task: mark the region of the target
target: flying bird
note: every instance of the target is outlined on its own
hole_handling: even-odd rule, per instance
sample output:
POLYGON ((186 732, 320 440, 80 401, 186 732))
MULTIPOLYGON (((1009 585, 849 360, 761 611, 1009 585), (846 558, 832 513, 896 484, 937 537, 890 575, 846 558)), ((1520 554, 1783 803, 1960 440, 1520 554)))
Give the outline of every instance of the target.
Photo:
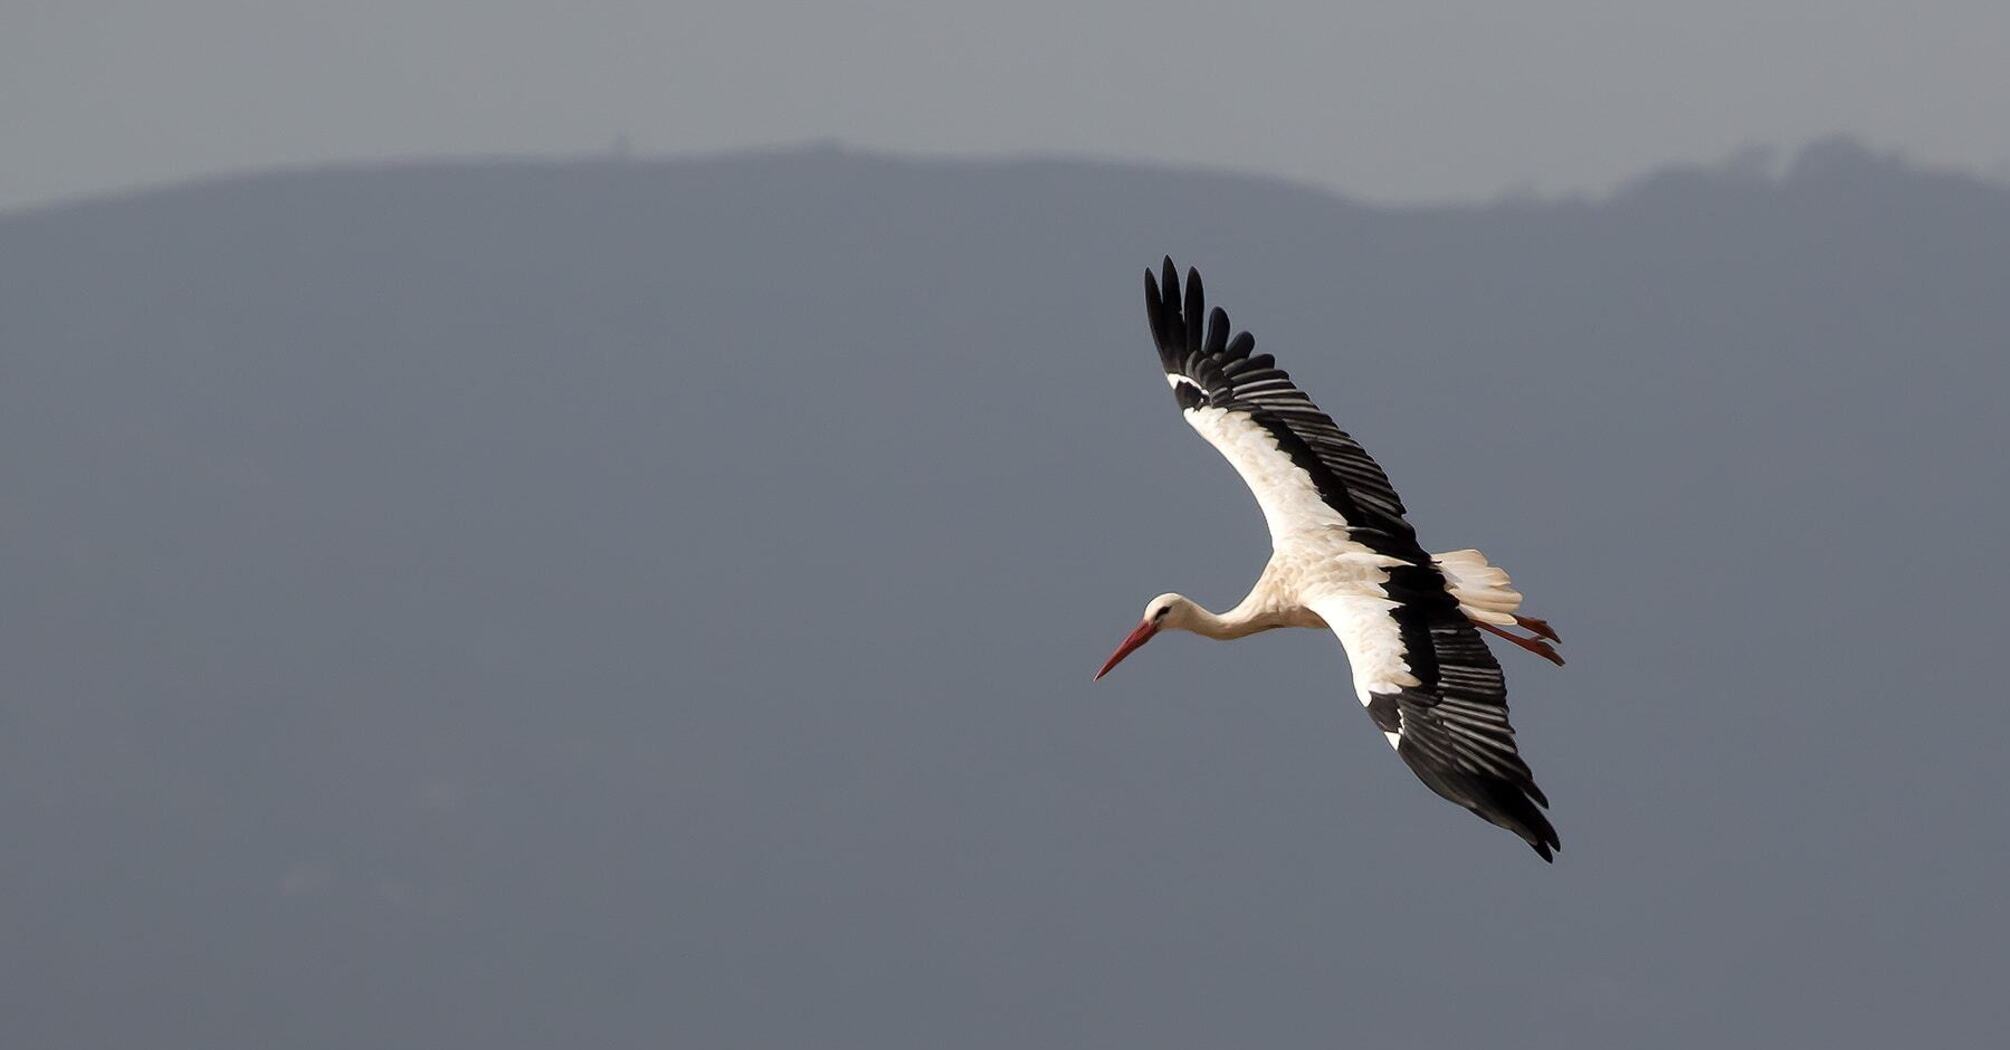
POLYGON ((1561 843, 1543 811, 1549 804, 1515 745, 1501 669, 1479 634, 1484 630, 1560 665, 1556 634, 1544 620, 1518 615, 1521 599, 1506 574, 1474 549, 1431 555, 1419 543, 1402 503, 1379 465, 1279 369, 1248 332, 1234 332, 1223 309, 1207 310, 1200 274, 1189 268, 1183 291, 1173 261, 1165 259, 1162 279, 1145 272, 1147 316, 1167 382, 1188 423, 1225 456, 1254 494, 1271 533, 1273 554, 1250 593, 1233 609, 1218 615, 1176 592, 1159 595, 1146 606, 1142 620, 1095 675, 1097 680, 1162 631, 1183 630, 1222 640, 1282 627, 1330 628, 1346 652, 1357 696, 1402 761, 1436 794, 1517 835, 1548 862, 1561 843))

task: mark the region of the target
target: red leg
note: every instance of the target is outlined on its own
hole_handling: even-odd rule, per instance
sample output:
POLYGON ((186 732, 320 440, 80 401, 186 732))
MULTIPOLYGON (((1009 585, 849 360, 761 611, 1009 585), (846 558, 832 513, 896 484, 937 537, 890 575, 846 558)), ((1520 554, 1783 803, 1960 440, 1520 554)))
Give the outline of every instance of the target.
POLYGON ((1559 666, 1564 666, 1564 659, 1546 642, 1538 639, 1526 638, 1509 633, 1489 623, 1474 621, 1476 626, 1506 640, 1559 666))
POLYGON ((1515 615, 1514 619, 1518 626, 1552 642, 1561 643, 1561 639, 1546 621, 1537 618, 1515 615))

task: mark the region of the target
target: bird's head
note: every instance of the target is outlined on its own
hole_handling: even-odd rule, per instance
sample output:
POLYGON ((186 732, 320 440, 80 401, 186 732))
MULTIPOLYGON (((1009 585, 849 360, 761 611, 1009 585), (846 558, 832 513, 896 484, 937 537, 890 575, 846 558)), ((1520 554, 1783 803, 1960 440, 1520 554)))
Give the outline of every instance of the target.
POLYGON ((1132 652, 1141 647, 1159 632, 1166 629, 1189 629, 1191 621, 1190 617, 1193 606, 1189 599, 1177 593, 1167 593, 1154 598, 1147 604, 1139 624, 1121 643, 1094 677, 1098 681, 1132 652))

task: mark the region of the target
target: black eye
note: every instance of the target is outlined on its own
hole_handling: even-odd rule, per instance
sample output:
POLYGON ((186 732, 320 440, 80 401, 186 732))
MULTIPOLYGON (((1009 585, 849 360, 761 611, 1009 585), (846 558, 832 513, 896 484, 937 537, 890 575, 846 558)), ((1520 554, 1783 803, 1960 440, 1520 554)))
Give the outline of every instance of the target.
POLYGON ((1153 620, 1163 619, 1170 611, 1170 606, 1160 608, 1153 616, 1153 620))

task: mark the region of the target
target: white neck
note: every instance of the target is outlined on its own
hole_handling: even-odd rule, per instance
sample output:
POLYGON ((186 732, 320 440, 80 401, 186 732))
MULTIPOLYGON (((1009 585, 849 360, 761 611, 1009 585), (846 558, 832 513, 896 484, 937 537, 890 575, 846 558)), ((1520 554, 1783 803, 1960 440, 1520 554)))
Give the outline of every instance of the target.
POLYGON ((1257 604, 1246 600, 1225 614, 1216 614, 1195 603, 1189 602, 1191 612, 1182 626, 1193 633, 1217 640, 1232 640, 1285 625, 1284 619, 1260 608, 1257 604))

